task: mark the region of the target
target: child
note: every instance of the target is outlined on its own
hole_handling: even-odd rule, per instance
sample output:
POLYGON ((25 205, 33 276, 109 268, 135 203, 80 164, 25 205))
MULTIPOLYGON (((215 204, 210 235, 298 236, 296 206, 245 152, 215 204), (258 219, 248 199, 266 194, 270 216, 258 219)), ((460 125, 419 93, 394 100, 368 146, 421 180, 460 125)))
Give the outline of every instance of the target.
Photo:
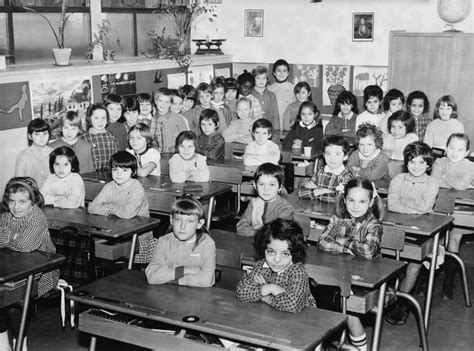
POLYGON ((455 133, 464 133, 464 126, 458 119, 457 105, 453 97, 449 95, 443 96, 437 101, 434 114, 434 119, 426 128, 426 132, 423 141, 431 147, 434 148, 438 148, 444 150, 446 147, 446 143, 450 136, 455 133))
POLYGON ((255 80, 255 85, 253 90, 251 94, 256 97, 260 104, 262 108, 262 118, 269 120, 276 130, 280 130, 280 115, 278 109, 278 105, 276 95, 272 92, 267 89, 268 79, 268 69, 263 66, 258 66, 252 70, 252 74, 255 80))
POLYGON ((293 221, 284 219, 275 219, 262 227, 256 234, 254 238, 254 245, 256 252, 260 259, 238 284, 236 290, 238 300, 242 302, 256 302, 261 301, 279 310, 292 313, 300 312, 306 307, 316 307, 316 303, 309 290, 309 279, 303 263, 306 253, 306 246, 301 227, 293 221))
POLYGON ((214 241, 205 231, 204 211, 200 202, 190 195, 183 195, 172 204, 170 218, 172 232, 160 238, 152 258, 145 272, 149 284, 162 284, 169 283, 197 287, 209 287, 214 286, 216 262, 216 249, 214 241))
POLYGON ((257 230, 265 224, 270 222, 277 218, 292 219, 294 210, 291 204, 279 195, 281 190, 283 189, 284 175, 283 171, 280 166, 270 163, 264 163, 257 168, 254 174, 253 185, 257 192, 258 196, 252 199, 249 203, 243 215, 237 224, 237 234, 244 236, 254 236, 257 230))
POLYGON ((276 96, 278 104, 278 110, 280 114, 280 125, 283 125, 283 114, 286 109, 291 103, 295 101, 294 90, 294 85, 287 80, 289 79, 290 67, 289 63, 283 59, 277 59, 273 65, 272 69, 272 73, 275 79, 275 82, 269 86, 268 90, 274 93, 276 96))
MULTIPOLYGON (((15 177, 10 180, 6 186, 2 203, 3 210, 1 214, 0 231, 0 247, 22 252, 30 252, 38 250, 44 252, 55 253, 55 247, 51 240, 48 229, 48 222, 40 207, 43 205, 43 198, 34 179, 30 177, 15 177)), ((21 319, 22 307, 21 303, 17 303, 0 309, 0 350, 10 350, 7 328, 10 329, 14 340, 18 337, 20 323, 21 319)), ((50 272, 42 274, 38 284, 38 296, 42 296, 51 289, 55 288, 59 277, 59 271, 55 270, 50 272)), ((23 349, 26 350, 26 336, 23 343, 23 349)), ((25 329, 27 332, 28 328, 26 325, 25 329)))
POLYGON ((187 118, 182 115, 181 113, 183 109, 183 100, 184 96, 181 95, 177 89, 170 89, 171 95, 171 104, 172 102, 171 108, 170 108, 172 112, 176 113, 181 121, 185 124, 187 129, 185 130, 190 130, 189 125, 187 118))
POLYGON ((431 119, 428 115, 429 109, 429 101, 425 93, 421 91, 413 91, 408 95, 406 103, 408 112, 412 115, 415 120, 415 130, 414 132, 418 137, 420 141, 424 140, 425 131, 428 125, 431 121, 431 119))
POLYGON ((170 90, 166 88, 159 88, 155 93, 155 101, 157 112, 153 118, 150 127, 154 142, 158 145, 158 149, 163 153, 171 153, 174 149, 175 136, 179 134, 179 133, 188 129, 186 124, 182 120, 175 112, 171 111, 171 96, 172 94, 170 90))
POLYGON ((252 133, 254 140, 247 145, 243 157, 243 163, 247 166, 257 166, 267 162, 277 165, 280 159, 280 149, 278 145, 271 140, 273 128, 271 122, 266 119, 262 118, 254 122, 252 128, 252 133))
POLYGON ((76 111, 67 111, 66 114, 62 114, 60 122, 61 128, 61 137, 49 144, 49 145, 53 150, 61 146, 68 146, 75 152, 80 166, 80 173, 92 172, 94 170, 93 166, 91 145, 86 141, 78 137, 82 133, 81 120, 76 111))
POLYGON ((333 115, 326 127, 324 132, 326 136, 333 135, 338 135, 348 137, 355 137, 356 128, 355 127, 358 111, 357 100, 353 93, 349 91, 342 91, 338 96, 336 100, 333 115))
POLYGON ((29 122, 27 129, 28 143, 29 147, 20 152, 16 159, 15 172, 15 176, 31 176, 36 182, 40 186, 44 183, 49 174, 49 155, 52 150, 48 145, 48 142, 51 135, 51 130, 49 125, 45 120, 37 118, 29 122))
POLYGON ((225 81, 225 95, 224 102, 229 108, 232 113, 232 117, 231 121, 237 118, 236 113, 236 104, 239 97, 238 94, 238 83, 236 79, 232 78, 226 78, 225 81))
POLYGON ((389 179, 389 166, 388 168, 389 159, 385 152, 382 150, 383 144, 383 138, 382 131, 374 125, 370 123, 364 123, 359 126, 356 135, 358 142, 358 150, 355 150, 349 157, 347 163, 347 168, 355 178, 359 176, 366 178, 370 181, 374 181, 384 179, 389 179))
POLYGON ((311 94, 311 89, 308 83, 304 81, 296 83, 294 90, 294 94, 297 100, 291 103, 290 103, 284 112, 283 116, 282 125, 282 130, 290 130, 296 121, 301 104, 306 101, 312 101, 311 94))
POLYGON ((145 177, 149 175, 159 176, 161 174, 160 161, 161 156, 157 149, 152 148, 153 139, 149 126, 142 123, 138 123, 129 130, 129 143, 132 149, 127 149, 127 151, 136 157, 138 166, 137 171, 137 177, 145 177))
POLYGON ((384 113, 382 118, 378 126, 382 131, 384 135, 389 134, 388 125, 388 118, 394 113, 398 111, 402 110, 405 103, 405 98, 403 94, 400 90, 396 89, 390 89, 386 94, 383 101, 383 107, 384 113))
MULTIPOLYGON (((136 125, 138 120, 139 112, 139 106, 135 98, 128 98, 125 103, 123 114, 124 120, 125 118, 125 123, 124 125, 128 133, 132 127, 136 125)), ((147 120, 145 121, 139 122, 141 123, 149 125, 149 121, 147 120)))
POLYGON ((187 181, 200 182, 208 182, 210 179, 209 169, 206 162, 206 156, 195 153, 196 147, 196 141, 197 139, 196 134, 191 131, 185 131, 180 133, 176 139, 175 154, 169 159, 169 170, 170 178, 173 183, 183 183, 187 181))
POLYGON ((246 97, 241 97, 237 103, 236 110, 238 118, 237 120, 232 121, 230 125, 221 133, 226 142, 238 142, 247 144, 252 141, 252 136, 251 131, 254 120, 251 116, 252 102, 246 97))
POLYGON ((200 123, 202 134, 199 135, 197 141, 197 152, 205 156, 209 159, 215 160, 220 159, 224 159, 225 153, 225 141, 222 135, 217 131, 219 126, 219 117, 217 111, 210 109, 205 109, 201 111, 200 119, 200 123))
POLYGON ((365 111, 358 115, 356 119, 355 130, 363 123, 370 123, 378 126, 383 116, 380 112, 380 105, 382 101, 383 93, 382 89, 377 85, 369 85, 364 89, 363 94, 364 104, 367 109, 365 111))
POLYGON ((322 118, 319 111, 314 103, 310 101, 306 101, 301 104, 297 118, 292 128, 283 141, 282 145, 284 149, 292 148, 293 149, 301 149, 305 147, 311 147, 313 152, 318 152, 322 151, 323 141, 323 127, 321 122, 322 118))
POLYGON ((390 134, 384 136, 383 147, 389 158, 393 160, 402 161, 404 160, 403 151, 407 145, 418 140, 418 136, 414 133, 415 127, 415 120, 410 114, 404 111, 400 110, 391 115, 388 120, 388 129, 390 134))
MULTIPOLYGON (((337 253, 344 253, 356 256, 363 259, 371 260, 379 255, 382 232, 382 227, 381 220, 383 219, 384 211, 383 201, 377 194, 374 184, 364 178, 358 178, 349 180, 344 189, 344 193, 339 196, 336 206, 336 213, 331 216, 330 222, 322 234, 318 239, 317 245, 320 250, 337 253)), ((363 326, 359 318, 354 316, 348 316, 348 326, 350 333, 350 339, 352 344, 357 345, 359 350, 366 350, 366 334, 363 326)))
POLYGON ((153 101, 151 95, 147 93, 141 93, 136 96, 136 100, 139 106, 139 114, 137 122, 140 123, 144 123, 148 125, 151 125, 153 118, 154 114, 153 107, 153 101))
POLYGON ((79 174, 79 162, 73 150, 66 146, 62 146, 52 151, 49 157, 50 174, 41 188, 41 192, 44 198, 44 204, 62 208, 75 208, 84 207, 85 189, 83 180, 79 174))
POLYGON ((237 80, 238 82, 238 88, 239 100, 244 97, 251 101, 251 115, 250 113, 251 118, 255 120, 261 118, 263 114, 262 108, 258 99, 254 97, 251 93, 255 85, 255 80, 253 76, 245 69, 244 72, 238 76, 237 80))
POLYGON ((304 184, 298 191, 298 196, 302 198, 317 199, 327 202, 335 202, 338 192, 342 192, 345 184, 352 178, 351 174, 346 168, 344 164, 348 157, 349 145, 346 139, 341 136, 329 136, 324 139, 323 148, 323 155, 326 165, 318 168, 309 181, 304 184))
MULTIPOLYGON (((474 185, 474 163, 465 158, 469 155, 470 143, 469 137, 465 134, 459 133, 455 133, 450 136, 447 143, 446 153, 446 157, 435 159, 431 176, 437 180, 440 187, 445 188, 452 188, 458 190, 464 190, 474 185)), ((442 290, 442 300, 450 300, 453 298, 453 283, 457 268, 457 264, 451 256, 445 255, 445 277, 442 290)), ((463 233, 462 229, 458 228, 453 228, 450 233, 449 238, 448 251, 458 253, 460 243, 463 233)))
POLYGON ((122 122, 124 122, 124 119, 122 115, 125 102, 123 98, 119 95, 113 94, 108 94, 104 101, 104 106, 106 107, 109 114, 109 118, 110 122, 106 129, 116 137, 119 144, 119 150, 125 150, 128 146, 128 141, 127 130, 125 126, 122 122))
MULTIPOLYGON (((415 142, 406 146, 403 153, 405 167, 408 172, 396 175, 390 183, 387 200, 388 210, 395 212, 413 214, 422 214, 431 212, 436 200, 439 188, 438 182, 427 174, 433 163, 433 158, 431 148, 426 144, 422 142, 415 142)), ((403 299, 399 299, 393 308, 388 311, 385 318, 389 323, 396 325, 401 325, 406 323, 409 313, 409 309, 403 299)), ((410 293, 414 286, 422 265, 418 263, 409 263, 407 267, 406 276, 402 281, 400 287, 400 291, 410 293)))
POLYGON ((182 112, 183 114, 188 111, 192 109, 195 105, 196 101, 196 89, 191 85, 187 84, 179 88, 178 91, 180 95, 183 99, 182 112))
POLYGON ((86 121, 89 128, 87 133, 81 134, 81 138, 89 143, 92 148, 92 157, 94 170, 99 171, 105 168, 108 166, 111 155, 118 151, 119 145, 116 137, 106 130, 106 128, 108 121, 108 112, 104 105, 97 103, 89 107, 86 117, 86 121))
POLYGON ((233 119, 233 113, 227 104, 225 103, 224 99, 226 92, 226 88, 225 81, 224 77, 216 77, 211 83, 212 94, 211 107, 217 110, 217 111, 221 111, 223 115, 227 125, 231 125, 230 124, 233 119))

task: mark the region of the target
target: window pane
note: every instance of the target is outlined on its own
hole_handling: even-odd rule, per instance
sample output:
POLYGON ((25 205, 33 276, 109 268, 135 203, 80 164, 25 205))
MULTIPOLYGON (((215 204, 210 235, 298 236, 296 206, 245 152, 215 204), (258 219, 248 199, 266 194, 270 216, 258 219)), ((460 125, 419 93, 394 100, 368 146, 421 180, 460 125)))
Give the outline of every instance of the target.
POLYGON ((111 24, 112 29, 116 31, 122 47, 122 50, 117 50, 117 57, 129 57, 134 56, 133 45, 133 21, 132 14, 114 13, 106 13, 105 17, 111 24))
POLYGON ((7 19, 7 15, 4 13, 0 13, 0 29, 1 27, 0 34, 0 55, 7 55, 8 53, 8 40, 7 19))
MULTIPOLYGON (((19 13, 13 13, 15 52, 15 59, 17 64, 23 63, 40 62, 51 62, 53 59, 51 49, 58 47, 51 29, 43 18, 35 14, 19 13)), ((72 60, 77 59, 84 59, 90 39, 90 18, 89 14, 83 13, 75 13, 69 16, 65 29, 65 47, 72 47, 72 60)), ((44 15, 48 17, 56 31, 60 20, 60 15, 57 13, 45 13, 44 15)))
POLYGON ((168 0, 130 0, 126 1, 122 0, 102 0, 102 7, 117 8, 154 8, 158 6, 160 4, 164 4, 168 3, 168 0))
POLYGON ((168 15, 164 14, 157 13, 155 14, 137 14, 137 32, 138 50, 139 54, 150 49, 151 45, 151 41, 148 34, 150 32, 153 30, 158 34, 165 36, 163 37, 178 38, 174 28, 171 23, 168 15))
MULTIPOLYGON (((62 4, 62 1, 58 0, 13 0, 12 3, 13 6, 24 6, 47 7, 56 7, 61 8, 62 4)), ((89 5, 89 0, 83 1, 85 0, 68 0, 68 3, 67 1, 69 7, 83 7, 84 5, 88 7, 89 5)))

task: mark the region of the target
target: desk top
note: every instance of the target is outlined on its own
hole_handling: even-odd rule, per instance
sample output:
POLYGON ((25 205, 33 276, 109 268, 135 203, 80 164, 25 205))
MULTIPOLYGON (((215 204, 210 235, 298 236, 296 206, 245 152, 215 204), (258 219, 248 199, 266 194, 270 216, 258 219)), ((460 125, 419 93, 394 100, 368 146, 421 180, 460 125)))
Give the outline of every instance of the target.
POLYGON ((474 206, 474 189, 460 190, 441 188, 440 187, 437 199, 434 209, 435 212, 446 214, 451 214, 454 212, 454 208, 456 204, 470 206, 474 206))
POLYGON ((4 249, 0 249, 0 283, 3 283, 14 280, 14 281, 24 279, 30 275, 51 270, 62 263, 65 259, 64 255, 36 251, 28 253, 24 253, 3 248, 4 249))
POLYGON ((254 303, 243 303, 238 301, 234 291, 215 288, 196 288, 166 284, 162 285, 148 285, 144 273, 131 270, 125 270, 82 287, 80 290, 89 292, 86 296, 69 295, 69 299, 101 308, 105 308, 163 322, 170 324, 258 345, 279 349, 298 350, 311 349, 339 328, 345 324, 346 316, 338 313, 308 307, 300 313, 289 313, 278 311, 262 302, 254 303), (198 322, 190 323, 182 321, 183 317, 190 315, 199 317, 198 322), (103 301, 92 296, 117 300, 117 302, 103 301))
POLYGON ((47 217, 49 228, 59 229, 68 226, 84 227, 85 231, 95 236, 110 238, 126 238, 135 234, 139 234, 151 230, 160 223, 160 219, 155 218, 138 216, 130 219, 125 219, 114 216, 108 216, 89 214, 84 208, 74 209, 67 209, 57 208, 50 206, 44 206, 43 211, 47 217))

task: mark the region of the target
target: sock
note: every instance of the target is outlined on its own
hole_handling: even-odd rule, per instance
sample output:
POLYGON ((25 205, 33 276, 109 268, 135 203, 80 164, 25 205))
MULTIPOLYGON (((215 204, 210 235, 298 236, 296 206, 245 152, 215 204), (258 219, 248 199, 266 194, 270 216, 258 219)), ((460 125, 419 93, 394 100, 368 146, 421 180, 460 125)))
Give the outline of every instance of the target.
POLYGON ((9 342, 8 331, 5 331, 0 333, 0 350, 11 351, 11 348, 9 342))
POLYGON ((453 258, 449 256, 445 256, 445 261, 444 266, 445 264, 444 273, 445 275, 444 284, 451 286, 453 285, 454 278, 456 274, 457 270, 457 262, 453 258))
MULTIPOLYGON (((27 351, 27 338, 25 335, 22 346, 22 351, 27 351)), ((17 348, 16 347, 16 338, 14 338, 13 341, 13 349, 17 348)))
POLYGON ((349 333, 350 340, 352 345, 356 347, 361 351, 367 351, 367 337, 365 332, 359 336, 354 336, 350 334, 349 333))

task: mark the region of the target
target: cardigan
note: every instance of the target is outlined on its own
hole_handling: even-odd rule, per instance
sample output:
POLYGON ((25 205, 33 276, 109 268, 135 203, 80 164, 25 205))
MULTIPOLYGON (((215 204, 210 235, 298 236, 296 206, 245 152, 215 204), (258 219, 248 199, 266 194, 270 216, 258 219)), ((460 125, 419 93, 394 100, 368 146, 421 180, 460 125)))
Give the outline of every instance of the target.
POLYGON ((153 140, 157 145, 159 150, 164 153, 175 152, 175 144, 176 138, 180 132, 188 130, 188 126, 187 125, 178 114, 170 110, 165 114, 161 116, 159 115, 154 116, 151 121, 150 128, 153 140))
POLYGON ((424 142, 433 148, 437 148, 445 150, 447 142, 452 133, 464 133, 464 128, 463 124, 459 120, 452 118, 450 120, 446 121, 437 118, 430 123, 426 128, 424 139, 424 142))
POLYGON ((464 190, 474 185, 474 162, 469 161, 467 158, 455 163, 451 162, 447 157, 437 158, 434 163, 431 174, 431 176, 437 180, 440 187, 445 188, 452 188, 458 190, 464 190))
POLYGON ((210 181, 210 174, 209 169, 206 162, 207 158, 200 154, 195 153, 194 156, 187 160, 183 159, 179 153, 176 153, 170 158, 169 163, 169 175, 172 183, 183 183, 187 181, 200 182, 206 182, 210 181))
POLYGON ((223 136, 226 142, 238 142, 248 144, 253 140, 252 133, 252 126, 255 120, 251 118, 246 118, 248 119, 243 120, 239 118, 239 119, 232 121, 230 125, 222 132, 222 136, 223 136))
POLYGON ((283 82, 273 82, 268 88, 269 91, 275 93, 278 105, 278 109, 280 116, 280 126, 282 126, 283 116, 284 112, 288 106, 290 104, 296 100, 294 92, 294 86, 291 82, 287 81, 283 82))
POLYGON ((346 168, 351 172, 354 177, 360 176, 366 178, 371 181, 389 178, 389 166, 388 168, 389 159, 387 155, 383 150, 379 150, 379 152, 373 159, 369 160, 367 164, 363 167, 363 160, 360 156, 360 151, 356 150, 348 157, 346 168))
POLYGON ((15 167, 15 176, 28 176, 34 178, 39 188, 40 188, 47 178, 50 173, 49 164, 49 155, 53 150, 48 146, 42 147, 38 147, 34 144, 29 147, 20 152, 20 153, 17 157, 15 167))
POLYGON ((85 186, 82 177, 77 173, 70 173, 66 178, 59 178, 55 173, 49 175, 40 190, 44 198, 44 205, 53 205, 54 207, 65 208, 75 208, 84 207, 85 191, 85 186))
POLYGON ((254 88, 252 92, 252 95, 257 98, 261 106, 262 110, 262 118, 264 118, 271 122, 274 130, 280 130, 280 115, 278 109, 278 105, 276 95, 272 92, 265 88, 262 93, 259 92, 254 88))
POLYGON ((252 141, 246 146, 245 151, 243 157, 243 164, 246 166, 258 166, 264 163, 272 163, 278 165, 280 158, 280 149, 277 144, 270 140, 266 140, 263 145, 259 145, 256 141, 252 141))
POLYGON ((80 173, 86 173, 94 171, 92 156, 91 145, 85 140, 78 138, 74 144, 70 144, 61 137, 54 141, 49 145, 53 150, 59 147, 63 146, 67 146, 74 150, 79 162, 80 173))
POLYGON ((309 128, 305 126, 300 122, 292 129, 288 133, 284 139, 282 145, 284 149, 291 149, 295 139, 299 139, 302 140, 301 148, 306 147, 311 147, 313 152, 321 152, 323 149, 323 139, 324 141, 323 128, 322 123, 318 123, 313 125, 309 128))
POLYGON ((129 147, 128 137, 128 133, 126 128, 124 124, 119 122, 112 122, 105 128, 116 137, 119 144, 119 150, 124 150, 129 147))
POLYGON ((215 160, 218 159, 224 159, 225 153, 225 141, 222 135, 218 132, 215 132, 210 135, 200 134, 197 140, 197 152, 204 155, 209 159, 215 160))
POLYGON ((348 137, 355 137, 355 133, 356 131, 355 126, 357 118, 357 114, 353 112, 350 119, 344 117, 343 118, 341 114, 332 116, 325 129, 325 135, 338 135, 348 137))

